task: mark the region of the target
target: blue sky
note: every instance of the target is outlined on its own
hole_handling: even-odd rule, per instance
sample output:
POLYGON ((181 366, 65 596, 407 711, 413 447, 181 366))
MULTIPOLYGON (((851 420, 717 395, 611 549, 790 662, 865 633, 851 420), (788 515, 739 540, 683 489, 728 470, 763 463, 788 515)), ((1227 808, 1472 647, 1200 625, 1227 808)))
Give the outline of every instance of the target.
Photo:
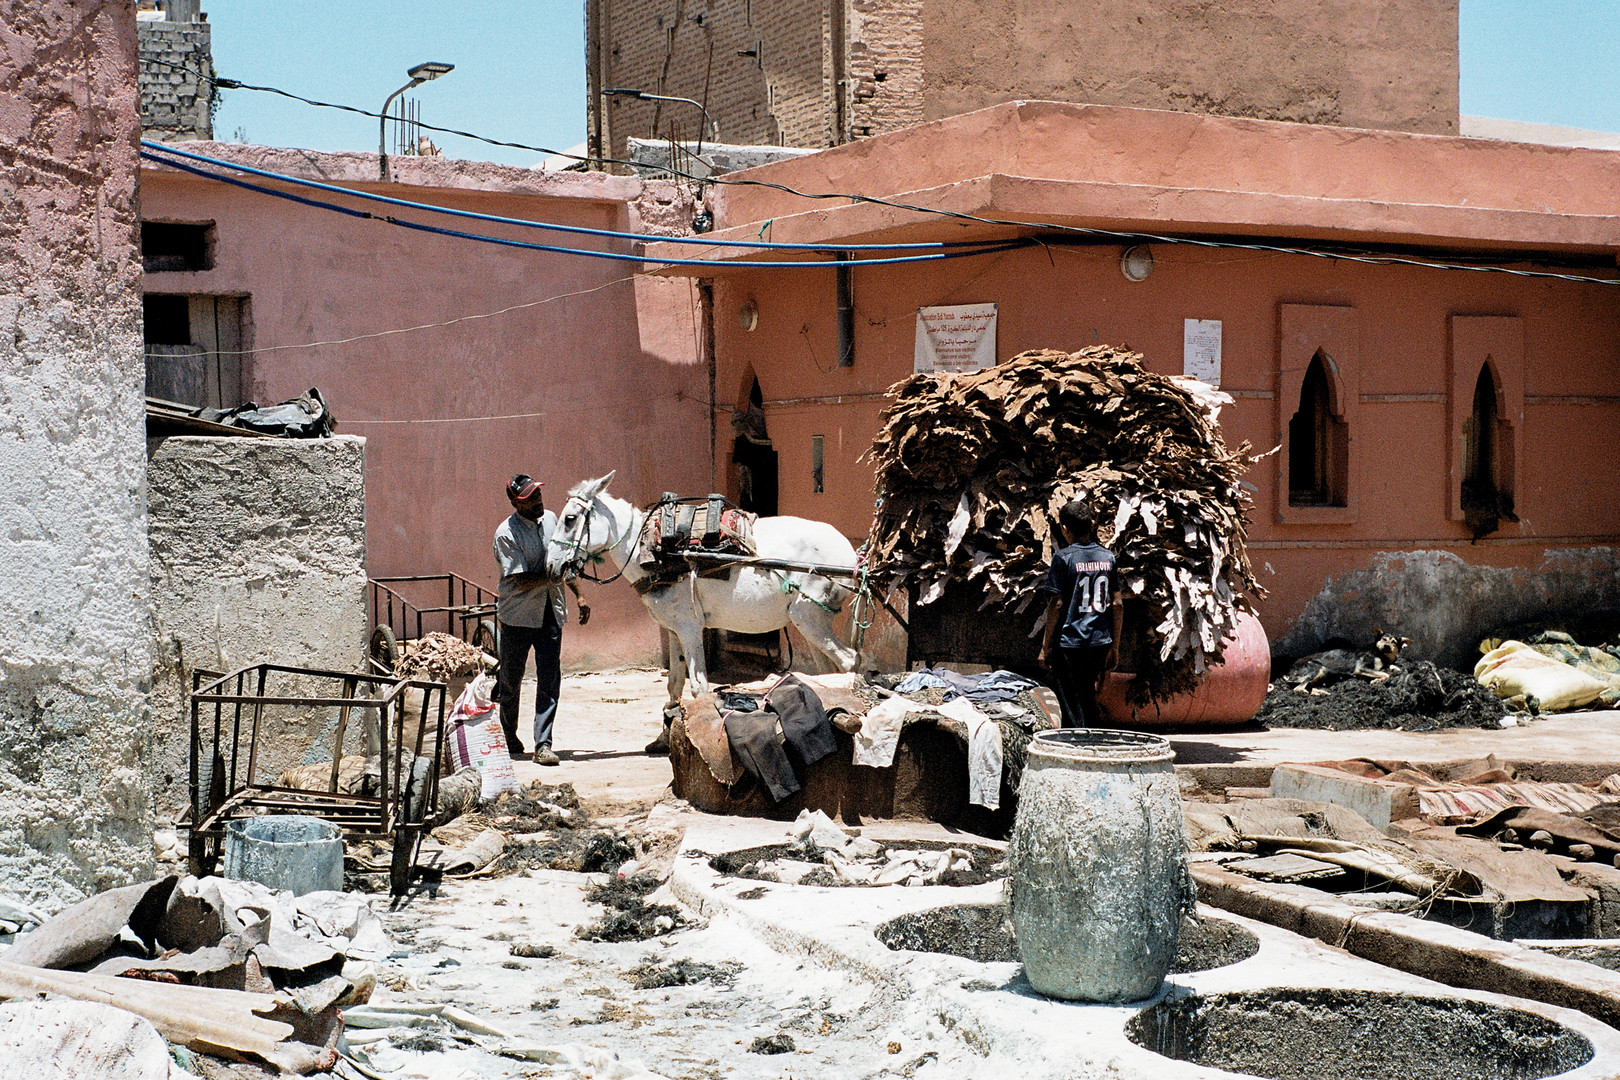
POLYGON ((1460 14, 1460 95, 1461 113, 1613 132, 1620 131, 1620 71, 1615 62, 1620 43, 1620 0, 1462 0, 1460 14))
MULTIPOLYGON (((583 0, 483 0, 455 5, 419 0, 203 0, 212 25, 215 66, 221 75, 374 110, 406 80, 405 69, 423 60, 456 63, 456 71, 415 91, 425 121, 561 150, 584 142, 583 0)), ((1460 92, 1462 113, 1620 132, 1620 0, 1460 0, 1460 92)), ((216 138, 323 150, 376 150, 377 122, 256 92, 227 91, 216 119, 216 138)), ((505 150, 447 136, 433 138, 449 155, 531 166, 541 155, 505 150)))
MULTIPOLYGON (((387 96, 407 81, 406 69, 427 60, 455 63, 456 70, 415 90, 424 121, 504 139, 563 150, 585 141, 583 0, 478 0, 457 4, 398 0, 202 0, 212 27, 214 63, 219 76, 290 90, 312 98, 378 110, 387 96)), ((247 142, 322 150, 377 150, 377 120, 312 107, 262 92, 227 90, 215 119, 215 138, 234 139, 239 131, 247 142)), ((450 156, 532 165, 542 156, 434 134, 434 141, 450 156)))

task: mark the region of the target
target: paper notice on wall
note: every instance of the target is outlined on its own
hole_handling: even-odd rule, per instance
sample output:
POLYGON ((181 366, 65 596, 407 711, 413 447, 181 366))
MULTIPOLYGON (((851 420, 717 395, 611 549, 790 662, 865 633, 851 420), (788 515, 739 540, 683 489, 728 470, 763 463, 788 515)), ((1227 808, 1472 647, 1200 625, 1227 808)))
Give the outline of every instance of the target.
POLYGON ((976 371, 996 364, 996 337, 997 303, 918 308, 914 357, 914 373, 950 373, 976 371))
POLYGON ((1206 382, 1215 387, 1220 386, 1222 359, 1222 322, 1218 320, 1184 319, 1184 375, 1206 382))

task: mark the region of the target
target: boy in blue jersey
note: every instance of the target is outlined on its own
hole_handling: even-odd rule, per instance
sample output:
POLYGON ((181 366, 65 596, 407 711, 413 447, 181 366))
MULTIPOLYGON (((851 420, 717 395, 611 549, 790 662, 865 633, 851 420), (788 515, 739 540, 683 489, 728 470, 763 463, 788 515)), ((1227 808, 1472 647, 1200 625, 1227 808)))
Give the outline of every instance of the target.
POLYGON ((1054 673, 1064 727, 1098 727, 1103 723, 1096 698, 1103 677, 1117 666, 1123 614, 1112 552, 1098 544, 1095 524, 1089 502, 1076 497, 1059 510, 1058 526, 1068 545, 1055 552, 1044 589, 1050 594, 1039 662, 1054 673))

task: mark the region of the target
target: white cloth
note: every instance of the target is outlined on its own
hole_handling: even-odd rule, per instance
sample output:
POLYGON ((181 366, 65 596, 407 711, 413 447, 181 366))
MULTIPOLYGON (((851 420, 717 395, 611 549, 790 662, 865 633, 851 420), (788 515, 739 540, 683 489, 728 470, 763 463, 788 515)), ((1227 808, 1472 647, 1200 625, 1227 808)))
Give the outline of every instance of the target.
POLYGON ((999 796, 1003 762, 1003 746, 1000 726, 966 698, 958 697, 933 709, 946 717, 960 721, 967 727, 969 735, 968 756, 969 786, 969 801, 992 810, 999 809, 999 796))
POLYGON ((883 769, 893 764, 902 727, 907 716, 925 707, 902 697, 889 697, 862 716, 862 728, 854 735, 853 764, 883 769))

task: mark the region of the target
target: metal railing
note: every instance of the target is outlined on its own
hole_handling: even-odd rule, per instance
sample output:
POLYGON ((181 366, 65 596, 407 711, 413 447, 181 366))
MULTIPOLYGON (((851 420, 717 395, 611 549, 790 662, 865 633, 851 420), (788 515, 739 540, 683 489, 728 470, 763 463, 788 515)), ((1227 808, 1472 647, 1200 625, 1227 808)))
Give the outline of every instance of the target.
POLYGON ((388 626, 399 639, 420 638, 426 632, 441 631, 470 642, 474 640, 480 621, 494 618, 496 593, 453 573, 369 578, 371 624, 388 626), (412 586, 408 590, 393 586, 412 586))

